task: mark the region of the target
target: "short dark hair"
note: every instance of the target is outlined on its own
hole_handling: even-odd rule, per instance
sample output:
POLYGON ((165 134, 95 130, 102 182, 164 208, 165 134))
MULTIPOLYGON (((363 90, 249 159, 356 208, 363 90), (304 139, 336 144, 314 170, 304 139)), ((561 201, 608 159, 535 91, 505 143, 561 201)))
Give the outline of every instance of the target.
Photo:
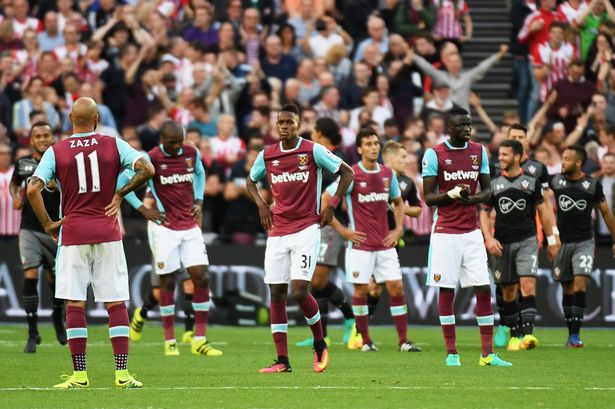
POLYGON ((207 52, 207 47, 205 43, 203 41, 199 40, 193 40, 187 45, 193 49, 198 52, 203 54, 207 52))
POLYGON ((28 116, 31 121, 35 116, 40 115, 45 115, 45 113, 41 110, 40 110, 35 109, 31 111, 28 116))
POLYGON ((456 107, 448 111, 447 115, 449 119, 453 117, 458 115, 463 116, 470 115, 470 113, 465 109, 461 107, 456 107))
POLYGON ((603 129, 604 129, 605 134, 615 137, 615 125, 607 123, 604 127, 603 129))
POLYGON ((295 104, 286 104, 280 109, 279 113, 283 112, 287 112, 300 116, 300 112, 299 107, 295 104))
POLYGON ((30 132, 31 135, 34 129, 34 128, 46 126, 49 127, 52 132, 53 132, 53 128, 49 122, 45 121, 38 121, 31 125, 30 132))
POLYGON ((318 118, 315 124, 315 130, 323 134, 334 146, 338 146, 340 144, 341 140, 340 128, 338 124, 334 119, 328 117, 318 118))
POLYGON ((182 125, 175 121, 171 120, 168 120, 164 122, 160 128, 160 135, 167 134, 176 134, 178 133, 183 135, 183 129, 182 125))
POLYGON ((609 157, 611 157, 615 159, 615 153, 613 152, 608 152, 604 154, 602 159, 604 160, 604 158, 609 157))
POLYGON ((500 147, 508 147, 512 148, 514 155, 519 154, 522 158, 524 151, 524 149, 522 144, 518 140, 512 139, 505 139, 500 143, 500 147))
POLYGON ((362 98, 364 98, 370 94, 370 93, 374 92, 378 93, 378 89, 376 87, 372 86, 368 86, 363 92, 362 94, 362 98))
POLYGON ((523 124, 517 122, 512 124, 509 127, 509 132, 514 129, 518 130, 522 130, 526 135, 528 130, 526 126, 523 124))
POLYGON ((357 148, 361 146, 362 142, 362 140, 366 138, 374 135, 378 137, 379 136, 375 128, 371 127, 363 127, 365 128, 361 128, 357 134, 355 143, 357 148))
POLYGON ((567 150, 571 150, 575 152, 577 160, 581 160, 581 165, 584 166, 587 160, 587 152, 583 146, 578 145, 574 144, 576 145, 571 145, 566 148, 567 150))
POLYGON ((383 126, 385 128, 394 127, 398 127, 397 122, 395 118, 388 118, 384 121, 383 126))
POLYGON ((550 26, 549 29, 550 32, 553 28, 560 28, 565 31, 569 26, 568 24, 558 21, 553 21, 550 26))
POLYGON ((201 135, 202 137, 201 132, 198 128, 194 127, 189 127, 191 128, 186 129, 186 134, 191 133, 197 133, 200 137, 201 135))
POLYGON ((414 36, 415 43, 416 41, 416 40, 420 38, 424 39, 429 42, 433 44, 435 43, 434 39, 432 35, 429 31, 422 31, 418 33, 414 36))

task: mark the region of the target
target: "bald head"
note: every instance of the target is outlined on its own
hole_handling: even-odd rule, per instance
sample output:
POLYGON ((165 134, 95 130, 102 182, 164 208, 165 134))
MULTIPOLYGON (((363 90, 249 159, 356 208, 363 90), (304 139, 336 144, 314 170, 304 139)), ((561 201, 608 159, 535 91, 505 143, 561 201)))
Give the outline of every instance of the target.
POLYGON ((79 131, 90 131, 94 130, 98 122, 98 115, 96 103, 91 97, 81 97, 76 100, 73 106, 72 112, 70 114, 70 119, 74 128, 83 128, 79 131), (87 128, 89 129, 82 129, 87 128))

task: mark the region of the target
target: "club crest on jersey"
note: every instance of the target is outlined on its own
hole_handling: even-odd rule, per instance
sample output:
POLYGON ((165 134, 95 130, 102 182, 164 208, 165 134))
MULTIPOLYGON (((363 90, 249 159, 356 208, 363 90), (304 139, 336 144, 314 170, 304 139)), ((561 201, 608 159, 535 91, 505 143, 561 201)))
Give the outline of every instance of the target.
POLYGON ((528 168, 528 170, 531 174, 535 174, 536 170, 536 167, 532 165, 531 164, 528 168))
POLYGON ((555 267, 553 271, 555 278, 559 277, 561 273, 561 271, 559 267, 555 267))
POLYGON ((523 189, 528 189, 530 184, 528 180, 525 179, 521 181, 521 185, 523 189))
POLYGON ((436 283, 440 282, 441 278, 441 274, 435 274, 434 273, 433 278, 436 283))
POLYGON ((478 159, 478 155, 470 155, 471 160, 473 165, 478 165, 479 163, 478 159))
POLYGON ((192 158, 185 158, 186 167, 189 172, 192 168, 193 169, 194 164, 193 163, 192 158))
POLYGON ((308 155, 306 154, 299 154, 298 157, 298 162, 300 166, 304 166, 308 164, 308 155))
POLYGON ((500 279, 502 275, 502 273, 498 270, 497 270, 494 272, 494 276, 496 280, 500 280, 500 279))
POLYGON ((408 185, 405 181, 401 181, 399 184, 401 189, 405 191, 408 186, 408 185))
POLYGON ((384 189, 387 190, 390 188, 390 178, 386 177, 385 177, 381 180, 383 180, 384 189))
POLYGON ((589 188, 590 184, 588 181, 584 181, 582 184, 583 187, 586 191, 589 188))

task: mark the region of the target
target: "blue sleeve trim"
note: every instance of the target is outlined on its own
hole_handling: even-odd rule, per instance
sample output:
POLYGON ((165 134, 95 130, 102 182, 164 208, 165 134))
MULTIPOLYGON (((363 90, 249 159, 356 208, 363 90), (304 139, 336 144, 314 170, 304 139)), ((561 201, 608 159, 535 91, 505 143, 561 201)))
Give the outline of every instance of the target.
POLYGON ((338 172, 342 162, 342 159, 332 153, 326 148, 319 144, 314 144, 313 151, 313 155, 316 163, 318 167, 326 169, 333 173, 337 173, 338 172))
POLYGON ((400 189, 398 180, 395 172, 393 170, 392 174, 390 192, 390 198, 392 199, 396 199, 400 197, 401 197, 401 191, 400 189))
POLYGON ((200 151, 196 148, 196 157, 195 172, 193 186, 194 192, 194 196, 195 200, 203 200, 204 196, 205 185, 206 177, 205 170, 201 158, 200 151))
POLYGON ((481 169, 480 173, 490 175, 489 161, 486 149, 483 145, 482 147, 482 162, 481 169))
POLYGON ((256 159, 250 172, 250 179, 255 182, 262 180, 266 175, 266 168, 264 158, 264 151, 260 151, 256 159))
POLYGON ((53 148, 49 148, 43 155, 33 175, 33 176, 43 180, 46 186, 54 177, 55 175, 56 166, 55 153, 53 148))
POLYGON ((115 139, 122 166, 126 169, 134 170, 134 165, 136 161, 144 155, 133 148, 126 142, 121 139, 117 138, 115 139))
POLYGON ((436 152, 430 147, 425 153, 423 157, 422 164, 422 176, 424 177, 433 176, 437 176, 438 172, 438 158, 436 152))

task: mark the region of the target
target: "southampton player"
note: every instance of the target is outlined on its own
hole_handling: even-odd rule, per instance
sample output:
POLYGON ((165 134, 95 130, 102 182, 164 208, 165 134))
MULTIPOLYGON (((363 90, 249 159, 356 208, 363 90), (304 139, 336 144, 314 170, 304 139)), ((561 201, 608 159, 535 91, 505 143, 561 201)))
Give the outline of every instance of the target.
POLYGON ((539 344, 533 333, 536 311, 536 282, 538 258, 538 241, 536 235, 535 213, 538 212, 543 227, 547 235, 549 259, 553 260, 558 250, 557 242, 552 233, 554 216, 544 202, 541 184, 537 179, 523 172, 520 162, 523 157, 523 145, 518 140, 508 139, 501 143, 499 149, 499 164, 504 173, 491 181, 491 197, 480 216, 481 226, 487 249, 492 256, 492 269, 496 284, 503 288, 503 310, 501 321, 510 329, 511 337, 507 349, 511 351, 534 348, 539 344), (491 212, 495 211, 495 233, 492 233, 491 212), (517 303, 517 294, 520 289, 522 295, 520 307, 517 303))
POLYGON ((434 220, 430 242, 427 284, 440 288, 438 306, 439 315, 447 350, 446 366, 461 366, 456 347, 455 318, 453 305, 455 288, 459 282, 462 287, 473 287, 476 297, 476 314, 481 336, 482 354, 479 360, 479 366, 513 366, 508 362, 504 361, 493 353, 493 317, 487 256, 482 235, 479 229, 477 205, 488 201, 490 196, 489 164, 486 151, 481 145, 470 141, 472 122, 469 114, 464 108, 455 108, 449 112, 448 123, 450 139, 427 150, 423 159, 424 195, 426 205, 438 207, 434 220), (482 191, 476 193, 479 183, 482 191))
MULTIPOLYGON (((380 144, 377 132, 372 128, 362 128, 356 136, 357 150, 361 157, 361 161, 352 167, 355 174, 354 180, 347 190, 346 198, 351 231, 363 234, 350 241, 346 254, 346 279, 354 285, 353 310, 356 319, 357 331, 361 334, 363 343, 361 350, 365 352, 377 350, 369 335, 368 325, 369 319, 367 303, 368 285, 372 274, 378 284, 384 282, 390 297, 390 311, 397 331, 399 350, 405 352, 417 352, 421 349, 407 339, 407 306, 404 293, 401 271, 398 256, 395 247, 403 232, 404 206, 396 173, 391 169, 377 162, 380 151, 380 144), (389 199, 394 203, 395 225, 393 230, 389 230, 388 219, 389 199)), ((334 220, 332 225, 341 231, 347 229, 334 220)), ((328 193, 333 193, 337 186, 332 184, 328 193)))
MULTIPOLYGON (((562 305, 569 332, 567 346, 575 348, 584 347, 580 337, 580 331, 584 317, 584 313, 586 302, 586 292, 589 278, 593 271, 594 246, 592 212, 595 207, 599 209, 607 226, 612 238, 615 238, 615 221, 604 195, 601 183, 591 177, 584 174, 582 170, 587 158, 587 153, 583 147, 576 145, 572 145, 565 150, 562 156, 562 173, 553 177, 550 182, 550 186, 555 195, 557 206, 557 223, 560 229, 562 246, 554 262, 553 279, 561 283, 563 291, 562 305)), ((612 250, 615 257, 615 243, 612 250)))
MULTIPOLYGON (((44 153, 54 142, 51 125, 46 122, 37 122, 32 127, 30 133, 30 143, 34 153, 19 159, 16 163, 10 186, 10 192, 13 198, 14 207, 22 210, 22 215, 19 236, 19 248, 24 274, 23 299, 28 325, 28 339, 23 352, 34 353, 41 342, 41 338, 38 332, 37 322, 38 318, 37 313, 39 302, 38 287, 39 267, 43 266, 43 271, 50 286, 52 296, 55 292, 55 258, 57 250, 57 243, 47 234, 38 220, 28 200, 24 200, 22 192, 23 184, 29 181, 44 153)), ((64 301, 53 296, 52 307, 52 319, 58 342, 63 345, 67 343, 65 326, 63 321, 64 301)), ((46 210, 52 219, 59 220, 60 202, 60 194, 53 182, 49 186, 43 189, 42 194, 46 210)))
MULTIPOLYGON (((555 224, 555 219, 552 201, 553 193, 549 186, 549 176, 547 168, 543 163, 529 157, 530 145, 527 136, 527 127, 519 123, 514 123, 509 128, 507 138, 521 142, 524 150, 524 154, 520 165, 524 173, 537 179, 543 190, 544 203, 547 208, 547 213, 552 216, 551 223, 558 247, 560 244, 559 233, 555 224)), ((503 347, 507 345, 509 328, 501 324, 495 327, 494 344, 497 347, 503 347)), ((496 283, 496 303, 500 317, 500 324, 504 314, 503 307, 504 303, 503 298, 502 289, 500 285, 496 283)), ((491 169, 491 178, 493 179, 501 175, 501 166, 497 157, 491 169)), ((524 302, 520 295, 519 303, 523 306, 524 302)), ((532 313, 531 307, 529 313, 532 313)))
MULTIPOLYGON (((151 287, 142 306, 135 309, 130 324, 130 338, 132 342, 137 342, 141 339, 144 326, 148 318, 148 313, 156 307, 160 301, 160 290, 161 286, 160 277, 156 272, 155 260, 152 257, 152 269, 150 273, 150 281, 151 287)), ((184 317, 185 330, 182 336, 182 343, 187 344, 191 344, 194 334, 194 311, 192 305, 192 300, 194 289, 194 285, 186 269, 182 267, 179 273, 180 279, 184 296, 184 303, 183 303, 185 318, 184 317)), ((136 206, 139 206, 137 210, 141 209, 143 215, 147 218, 147 209, 156 208, 156 202, 151 193, 151 189, 147 188, 145 194, 142 208, 138 201, 128 200, 136 206)), ((158 219, 154 213, 154 219, 161 223, 166 220, 164 213, 157 212, 158 219)), ((123 184, 127 179, 128 174, 121 175, 118 183, 123 184)), ((153 231, 149 222, 147 228, 149 238, 151 239, 153 231)), ((131 198, 135 197, 130 195, 131 198)))
POLYGON ((287 335, 288 324, 286 305, 289 281, 293 297, 300 307, 313 334, 315 354, 313 368, 314 372, 322 372, 328 367, 329 357, 323 334, 318 304, 308 290, 315 266, 320 240, 320 228, 328 224, 353 178, 352 169, 338 157, 334 155, 323 146, 297 136, 300 126, 299 111, 296 105, 285 105, 278 114, 277 129, 281 142, 267 146, 258 156, 246 182, 247 190, 258 206, 262 225, 269 233, 265 255, 265 282, 269 284, 271 295, 271 328, 278 358, 272 366, 260 370, 261 373, 291 372, 288 356, 287 335), (341 175, 338 190, 326 208, 320 213, 320 177, 322 168, 341 175), (267 176, 275 204, 272 209, 263 199, 255 183, 267 176))
MULTIPOLYGON (((321 236, 320 247, 313 277, 311 283, 311 292, 318 303, 325 340, 329 342, 327 336, 327 320, 330 303, 339 308, 344 317, 344 330, 342 342, 347 343, 352 333, 355 321, 352 309, 343 292, 334 282, 329 280, 329 274, 331 270, 336 268, 338 264, 338 257, 344 242, 349 237, 342 237, 332 226, 328 225, 321 228, 321 236)), ((311 135, 312 141, 324 146, 341 159, 347 161, 346 155, 338 149, 341 139, 340 128, 336 121, 331 118, 324 117, 317 120, 311 135)), ((336 180, 337 176, 328 170, 323 168, 322 175, 322 189, 324 190, 336 180)), ((335 218, 343 223, 347 220, 346 213, 339 207, 335 209, 335 218)), ((313 346, 313 338, 311 337, 297 343, 297 346, 313 346)), ((328 204, 324 197, 328 193, 323 192, 322 208, 328 204)))
POLYGON ((127 311, 125 303, 129 298, 128 273, 117 216, 118 211, 124 196, 145 182, 154 175, 153 165, 122 140, 94 133, 99 121, 96 104, 91 98, 78 98, 69 116, 74 134, 67 139, 54 145, 47 150, 28 185, 27 193, 34 212, 48 234, 55 238, 59 237, 56 276, 56 297, 66 300, 66 320, 68 344, 72 357, 74 372, 55 388, 81 388, 89 386, 86 368, 86 347, 88 333, 85 312, 88 285, 91 285, 96 302, 104 302, 109 316, 109 333, 115 359, 115 385, 120 388, 141 388, 142 383, 134 379, 127 369, 129 336, 127 311), (55 177, 61 192, 61 209, 64 217, 58 221, 52 221, 44 206, 41 189, 49 184, 55 177), (116 191, 117 179, 123 168, 135 170, 135 176, 123 187, 116 191))
POLYGON ((184 143, 184 131, 181 125, 174 121, 166 121, 160 129, 160 145, 146 153, 156 171, 156 176, 150 180, 149 186, 156 201, 157 207, 147 208, 133 193, 125 199, 141 212, 148 221, 149 242, 155 264, 155 271, 160 277, 160 311, 164 333, 164 351, 166 356, 178 356, 179 352, 174 333, 175 300, 174 295, 176 283, 175 277, 182 264, 191 276, 194 286, 192 304, 195 314, 195 333, 190 347, 194 355, 219 356, 223 353, 213 347, 206 341, 206 328, 210 303, 207 267, 209 263, 200 225, 202 207, 205 185, 205 173, 199 151, 193 145, 184 143))
MULTIPOLYGON (((419 217, 422 212, 422 208, 420 198, 415 184, 411 178, 405 175, 406 167, 408 163, 408 153, 404 147, 396 141, 391 140, 386 143, 382 149, 382 159, 385 166, 394 170, 398 180, 402 199, 404 203, 404 214, 409 217, 419 217)), ((382 286, 375 282, 372 277, 370 281, 367 299, 370 318, 374 313, 382 291, 382 286)), ((395 220, 393 208, 389 207, 388 216, 389 229, 395 230, 395 220)), ((398 243, 399 248, 403 246, 403 237, 398 243)))

